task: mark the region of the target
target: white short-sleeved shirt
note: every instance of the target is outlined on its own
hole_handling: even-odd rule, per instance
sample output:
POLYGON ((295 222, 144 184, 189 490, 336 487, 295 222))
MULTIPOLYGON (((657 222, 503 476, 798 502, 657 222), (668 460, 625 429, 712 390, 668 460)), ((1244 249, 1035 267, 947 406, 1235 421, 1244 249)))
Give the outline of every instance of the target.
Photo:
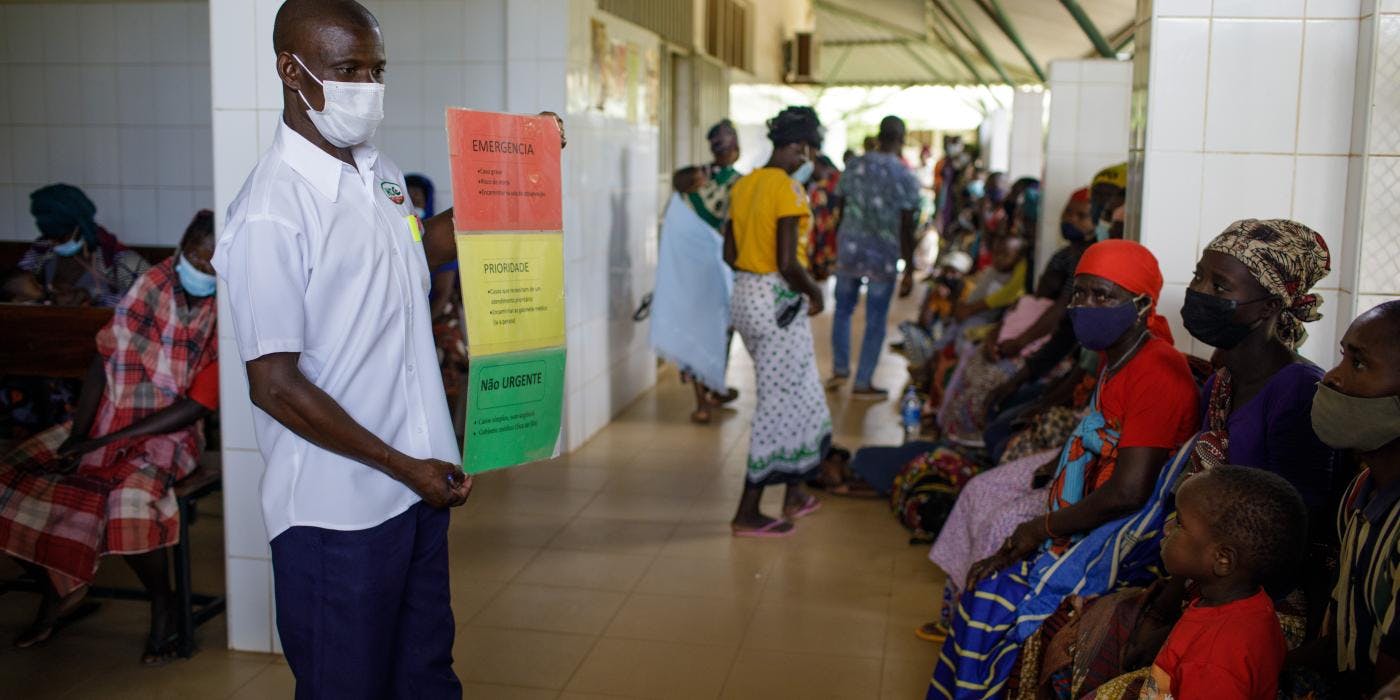
MULTIPOLYGON (((422 244, 414 239, 407 188, 401 171, 369 145, 354 148, 354 168, 322 151, 282 123, 271 148, 265 152, 229 208, 226 225, 218 238, 213 264, 224 281, 240 356, 246 362, 270 353, 300 352, 299 369, 365 428, 408 456, 461 462, 437 364, 428 306, 429 272, 422 244)), ((367 529, 390 519, 421 499, 411 490, 383 472, 314 445, 255 407, 255 432, 267 468, 261 484, 261 498, 269 539, 296 525, 341 530, 367 529)))

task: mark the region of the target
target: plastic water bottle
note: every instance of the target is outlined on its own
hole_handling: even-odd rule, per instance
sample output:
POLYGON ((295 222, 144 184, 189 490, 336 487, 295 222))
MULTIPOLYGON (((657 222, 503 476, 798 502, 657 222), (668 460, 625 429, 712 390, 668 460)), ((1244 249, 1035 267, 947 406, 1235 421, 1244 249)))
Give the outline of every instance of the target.
POLYGON ((901 402, 901 413, 904 430, 904 438, 906 443, 917 437, 920 431, 922 414, 922 404, 912 384, 907 390, 901 402))

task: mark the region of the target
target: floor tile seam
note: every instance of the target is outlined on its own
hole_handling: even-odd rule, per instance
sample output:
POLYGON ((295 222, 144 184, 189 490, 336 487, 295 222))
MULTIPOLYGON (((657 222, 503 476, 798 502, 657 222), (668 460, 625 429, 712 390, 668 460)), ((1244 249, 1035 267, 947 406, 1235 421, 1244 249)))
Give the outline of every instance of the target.
POLYGON ((268 659, 263 668, 250 676, 245 682, 241 684, 230 693, 224 697, 227 699, 235 697, 245 688, 249 686, 258 678, 268 671, 277 664, 276 659, 268 659))
POLYGON ((772 579, 771 568, 765 570, 759 589, 756 593, 756 602, 753 612, 746 622, 729 669, 726 675, 724 682, 721 686, 720 697, 724 697, 731 687, 737 667, 739 658, 752 631, 753 625, 757 617, 757 610, 772 579))

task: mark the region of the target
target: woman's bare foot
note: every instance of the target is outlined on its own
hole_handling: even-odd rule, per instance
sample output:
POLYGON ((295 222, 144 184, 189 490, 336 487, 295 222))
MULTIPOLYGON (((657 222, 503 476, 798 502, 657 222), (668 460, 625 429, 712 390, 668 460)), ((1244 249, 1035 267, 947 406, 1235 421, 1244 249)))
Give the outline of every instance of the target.
POLYGON ((153 600, 151 604, 151 621, 146 644, 141 657, 141 664, 145 666, 158 666, 169 662, 178 656, 174 634, 175 622, 172 601, 159 601, 153 600))
POLYGON ((76 610, 84 602, 87 592, 87 586, 83 586, 63 597, 45 596, 38 609, 34 622, 14 640, 14 646, 21 648, 29 648, 43 643, 52 638, 57 626, 64 616, 76 610))

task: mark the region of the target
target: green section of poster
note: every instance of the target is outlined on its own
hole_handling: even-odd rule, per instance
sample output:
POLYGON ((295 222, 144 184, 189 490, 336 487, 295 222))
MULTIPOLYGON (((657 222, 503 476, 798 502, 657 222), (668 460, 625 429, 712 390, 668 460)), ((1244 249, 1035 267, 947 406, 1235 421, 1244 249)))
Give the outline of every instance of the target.
POLYGON ((565 365, 565 351, 563 346, 549 349, 471 357, 467 419, 463 463, 465 471, 472 474, 534 461, 551 458, 554 454, 560 431, 565 365))

